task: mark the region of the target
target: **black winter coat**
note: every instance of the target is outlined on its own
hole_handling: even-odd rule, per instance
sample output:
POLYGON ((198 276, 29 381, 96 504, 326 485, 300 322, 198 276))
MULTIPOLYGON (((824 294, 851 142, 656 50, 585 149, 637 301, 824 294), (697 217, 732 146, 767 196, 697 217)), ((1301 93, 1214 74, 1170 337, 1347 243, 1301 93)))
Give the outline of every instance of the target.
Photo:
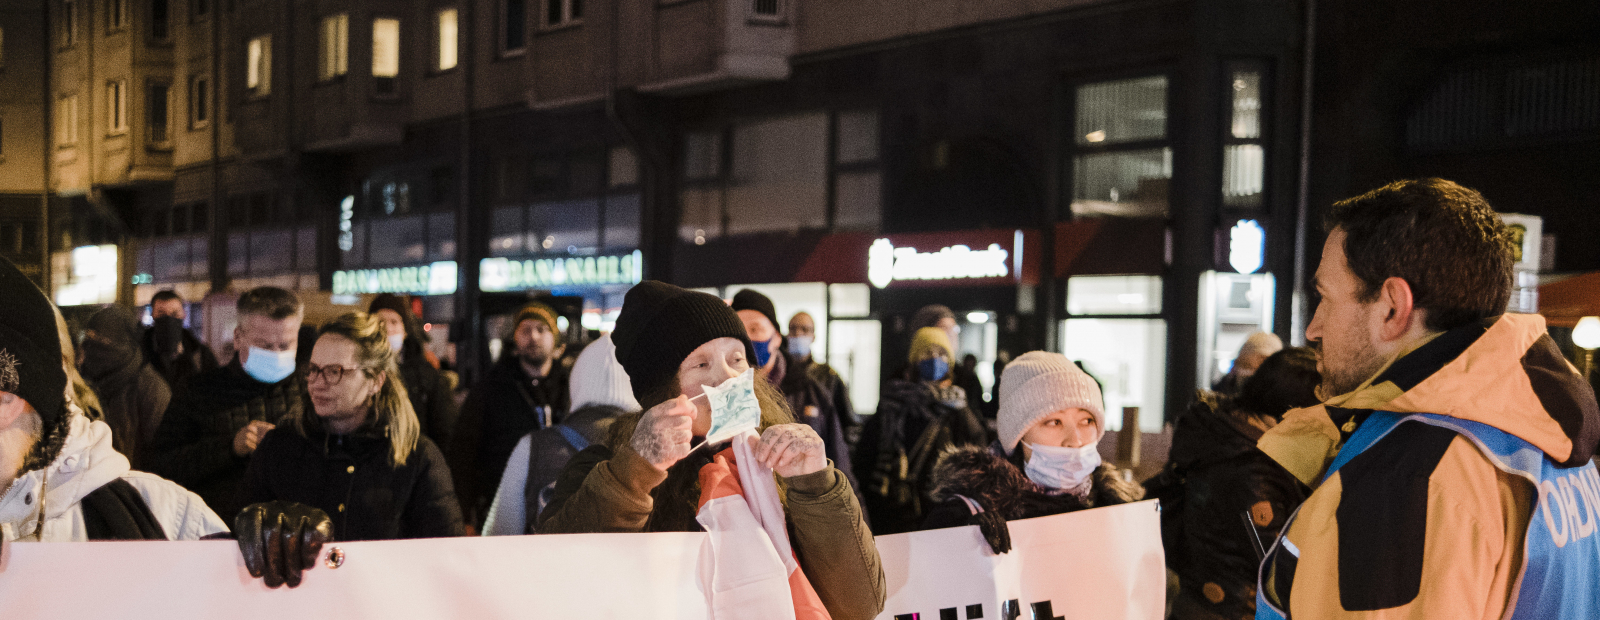
POLYGON ((558 361, 553 363, 549 376, 536 379, 528 376, 514 356, 507 352, 471 390, 461 408, 456 429, 446 450, 464 515, 470 524, 481 525, 499 484, 500 476, 511 453, 522 436, 562 421, 569 408, 569 369, 558 361))
POLYGON ((914 531, 922 523, 926 510, 935 504, 931 497, 933 468, 940 454, 950 447, 985 446, 993 439, 981 420, 965 404, 965 393, 958 388, 947 388, 946 394, 956 407, 941 401, 932 387, 925 383, 894 380, 885 385, 877 412, 865 423, 855 456, 854 465, 872 530, 877 535, 914 531))
POLYGON ((1022 449, 1016 449, 1010 457, 1000 456, 998 443, 988 448, 964 447, 948 449, 939 459, 932 473, 933 499, 939 503, 929 510, 920 529, 934 529, 977 524, 995 552, 1002 553, 1010 550, 1009 534, 1004 525, 1006 521, 1047 516, 1096 507, 1122 504, 1144 499, 1144 489, 1137 483, 1124 481, 1115 465, 1103 464, 1090 474, 1091 488, 1086 499, 1042 487, 1028 478, 1022 467, 1022 449), (977 504, 983 511, 977 514, 963 497, 977 504))
POLYGON ((236 456, 232 447, 235 435, 251 421, 264 421, 275 424, 285 415, 309 410, 304 376, 298 372, 275 384, 262 383, 246 375, 236 356, 229 365, 196 375, 184 389, 178 390, 152 440, 145 460, 151 472, 170 479, 199 494, 214 511, 228 522, 243 506, 237 502, 240 485, 250 458, 236 456))
POLYGON ((275 428, 263 438, 248 468, 240 494, 240 505, 279 500, 296 502, 320 508, 333 519, 335 540, 349 541, 461 536, 464 532, 462 518, 443 456, 433 442, 423 435, 403 466, 393 464, 389 439, 378 432, 358 432, 347 435, 329 435, 316 428, 316 420, 307 420, 306 436, 286 427, 275 428))
POLYGON ((820 367, 806 358, 800 359, 784 356, 778 362, 784 366, 784 373, 778 386, 785 396, 797 422, 811 426, 824 441, 826 457, 833 461, 834 467, 845 474, 853 488, 859 488, 854 473, 850 451, 851 447, 847 440, 850 429, 861 424, 849 402, 848 394, 840 394, 843 390, 842 381, 831 387, 823 382, 831 375, 815 371, 820 367))
POLYGON ((134 470, 146 469, 146 454, 172 398, 172 392, 161 375, 141 358, 136 358, 135 362, 96 377, 85 377, 99 399, 105 422, 112 428, 114 448, 129 459, 134 470))
POLYGON ((1256 448, 1257 440, 1276 420, 1235 410, 1227 398, 1201 391, 1186 413, 1177 421, 1168 462, 1162 472, 1145 483, 1151 495, 1162 500, 1162 529, 1168 567, 1179 575, 1180 591, 1173 608, 1175 618, 1226 618, 1251 617, 1255 611, 1254 594, 1260 557, 1255 549, 1256 541, 1270 546, 1289 515, 1305 500, 1309 491, 1274 461, 1256 448))
POLYGON ((197 375, 220 368, 219 362, 212 350, 186 329, 181 334, 182 351, 174 357, 169 358, 157 351, 153 329, 146 329, 143 338, 143 348, 146 359, 176 393, 181 388, 197 375))
POLYGON ((427 361, 420 342, 408 338, 405 343, 399 364, 400 376, 424 434, 438 446, 448 446, 458 420, 459 412, 452 390, 442 374, 427 361))

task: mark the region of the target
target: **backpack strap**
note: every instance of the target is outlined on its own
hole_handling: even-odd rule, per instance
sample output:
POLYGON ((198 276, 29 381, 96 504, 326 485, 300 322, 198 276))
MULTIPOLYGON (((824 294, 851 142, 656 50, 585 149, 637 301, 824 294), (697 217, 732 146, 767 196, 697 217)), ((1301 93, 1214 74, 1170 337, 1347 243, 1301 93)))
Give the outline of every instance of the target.
POLYGON ((168 540, 164 530, 139 492, 123 478, 117 478, 84 496, 80 503, 85 523, 85 528, 88 540, 168 540))
POLYGON ((555 427, 572 447, 577 451, 581 451, 588 447, 590 442, 586 439, 578 432, 570 426, 563 424, 557 424, 555 427))

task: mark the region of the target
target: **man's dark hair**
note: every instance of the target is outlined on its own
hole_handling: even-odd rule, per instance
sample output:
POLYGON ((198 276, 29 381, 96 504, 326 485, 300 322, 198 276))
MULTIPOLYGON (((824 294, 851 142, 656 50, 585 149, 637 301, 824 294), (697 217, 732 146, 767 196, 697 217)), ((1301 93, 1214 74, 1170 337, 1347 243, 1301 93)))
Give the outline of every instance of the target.
POLYGON ((181 296, 171 289, 166 289, 157 292, 153 295, 150 303, 153 304, 169 301, 183 301, 181 296))
POLYGON ((1314 350, 1306 347, 1288 347, 1268 357, 1251 377, 1246 379, 1235 402, 1237 408, 1253 413, 1281 418, 1290 409, 1306 407, 1319 403, 1316 391, 1321 382, 1321 376, 1317 369, 1318 356, 1314 350))
POLYGON ((909 322, 909 331, 913 332, 924 327, 937 327, 939 322, 946 318, 954 319, 955 315, 948 306, 940 304, 932 304, 920 308, 912 317, 909 322))
POLYGON ((1513 280, 1513 244, 1507 228, 1480 193, 1444 179, 1429 178, 1394 182, 1360 196, 1334 203, 1324 222, 1327 231, 1341 230, 1345 233, 1344 252, 1350 269, 1364 285, 1357 295, 1363 303, 1375 300, 1385 279, 1396 276, 1408 282, 1416 307, 1426 311, 1426 328, 1441 331, 1502 314, 1508 306, 1513 280))
POLYGON ((264 286, 249 290, 241 295, 236 306, 239 316, 252 315, 263 316, 273 320, 281 320, 300 313, 304 309, 301 301, 295 293, 276 287, 264 286))

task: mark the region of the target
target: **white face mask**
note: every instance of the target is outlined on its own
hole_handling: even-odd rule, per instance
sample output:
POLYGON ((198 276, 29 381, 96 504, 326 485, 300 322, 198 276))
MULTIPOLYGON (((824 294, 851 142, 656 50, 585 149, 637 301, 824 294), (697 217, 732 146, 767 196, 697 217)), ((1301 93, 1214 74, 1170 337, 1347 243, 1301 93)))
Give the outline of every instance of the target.
POLYGON ((402 349, 404 342, 405 334, 396 334, 387 336, 389 345, 392 351, 398 352, 402 349))
POLYGON ((1090 481, 1089 476, 1102 462, 1095 443, 1076 448, 1043 445, 1030 443, 1031 455, 1026 463, 1025 472, 1029 479, 1042 486, 1053 489, 1068 491, 1081 497, 1087 495, 1090 481))

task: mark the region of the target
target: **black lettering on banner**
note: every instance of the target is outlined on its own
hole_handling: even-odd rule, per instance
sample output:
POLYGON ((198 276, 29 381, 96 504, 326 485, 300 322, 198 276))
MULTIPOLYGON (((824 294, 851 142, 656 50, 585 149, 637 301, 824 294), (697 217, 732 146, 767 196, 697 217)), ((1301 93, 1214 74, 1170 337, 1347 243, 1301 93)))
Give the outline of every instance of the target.
POLYGON ((909 614, 901 614, 894 616, 894 620, 920 620, 920 614, 916 613, 911 613, 909 614))
POLYGON ((957 612, 959 608, 944 608, 939 610, 940 620, 960 620, 957 612))
POLYGON ((1052 602, 1047 600, 1042 602, 1036 602, 1031 604, 1033 615, 1033 620, 1064 620, 1063 617, 1054 615, 1052 602))
POLYGON ((1016 620, 1021 617, 1022 613, 1018 599, 1012 599, 1002 603, 1000 611, 1000 620, 1016 620))
POLYGON ((975 604, 966 606, 966 616, 967 620, 979 619, 983 618, 983 606, 980 604, 975 604))

